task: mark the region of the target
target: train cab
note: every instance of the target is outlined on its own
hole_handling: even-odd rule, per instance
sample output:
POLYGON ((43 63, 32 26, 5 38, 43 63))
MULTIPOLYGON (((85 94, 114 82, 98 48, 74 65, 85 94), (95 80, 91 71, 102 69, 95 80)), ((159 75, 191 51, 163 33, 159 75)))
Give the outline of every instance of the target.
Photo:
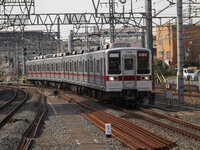
POLYGON ((151 51, 147 49, 139 48, 138 49, 132 48, 119 48, 121 49, 115 48, 117 49, 112 49, 107 51, 106 53, 107 57, 107 61, 106 82, 106 88, 107 92, 110 92, 110 97, 113 97, 113 99, 119 98, 119 97, 131 102, 136 101, 140 98, 145 99, 143 98, 148 97, 152 90, 151 64, 151 51))

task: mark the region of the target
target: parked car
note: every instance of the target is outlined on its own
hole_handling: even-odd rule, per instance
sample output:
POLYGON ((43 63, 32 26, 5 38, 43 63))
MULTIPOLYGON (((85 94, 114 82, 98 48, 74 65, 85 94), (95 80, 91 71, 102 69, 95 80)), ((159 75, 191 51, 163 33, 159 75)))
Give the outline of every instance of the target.
POLYGON ((200 69, 198 70, 196 70, 192 75, 192 80, 198 80, 200 76, 200 69))
POLYGON ((189 80, 190 80, 194 73, 194 71, 195 70, 191 69, 184 68, 183 71, 183 75, 184 79, 189 80))

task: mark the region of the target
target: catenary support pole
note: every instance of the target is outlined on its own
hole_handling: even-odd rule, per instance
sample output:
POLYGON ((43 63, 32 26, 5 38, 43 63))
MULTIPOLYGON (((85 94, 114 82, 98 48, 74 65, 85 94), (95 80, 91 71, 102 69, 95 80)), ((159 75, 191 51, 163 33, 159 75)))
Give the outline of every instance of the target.
POLYGON ((153 92, 155 88, 154 79, 154 57, 153 42, 152 27, 152 0, 145 0, 146 17, 146 43, 147 49, 148 47, 151 51, 152 53, 152 86, 153 92))
POLYGON ((178 55, 177 59, 178 65, 177 63, 178 67, 178 77, 177 82, 178 94, 179 108, 182 109, 184 105, 184 88, 183 71, 183 36, 182 32, 183 33, 182 16, 182 0, 177 0, 177 53, 178 55))
POLYGON ((57 46, 57 53, 60 53, 61 52, 60 39, 60 17, 58 17, 57 22, 58 26, 57 24, 58 29, 56 30, 58 30, 57 33, 57 43, 58 41, 57 46))

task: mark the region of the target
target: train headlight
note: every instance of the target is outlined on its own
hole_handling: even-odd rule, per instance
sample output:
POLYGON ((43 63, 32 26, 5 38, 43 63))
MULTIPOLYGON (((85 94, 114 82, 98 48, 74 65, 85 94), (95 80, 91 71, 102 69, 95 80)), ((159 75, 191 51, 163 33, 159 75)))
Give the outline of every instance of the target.
POLYGON ((109 81, 114 81, 115 80, 114 77, 109 77, 109 81))
POLYGON ((149 76, 145 76, 144 78, 145 80, 149 80, 149 76))

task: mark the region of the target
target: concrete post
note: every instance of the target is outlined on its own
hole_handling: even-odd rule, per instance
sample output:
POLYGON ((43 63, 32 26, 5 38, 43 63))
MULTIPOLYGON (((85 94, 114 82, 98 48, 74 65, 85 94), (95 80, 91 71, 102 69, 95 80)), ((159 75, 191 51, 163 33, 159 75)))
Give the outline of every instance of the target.
POLYGON ((181 110, 184 105, 184 88, 183 71, 183 62, 184 64, 183 59, 183 34, 182 17, 182 0, 177 0, 177 52, 178 56, 177 54, 178 70, 178 78, 177 82, 178 88, 178 95, 179 107, 181 110))

